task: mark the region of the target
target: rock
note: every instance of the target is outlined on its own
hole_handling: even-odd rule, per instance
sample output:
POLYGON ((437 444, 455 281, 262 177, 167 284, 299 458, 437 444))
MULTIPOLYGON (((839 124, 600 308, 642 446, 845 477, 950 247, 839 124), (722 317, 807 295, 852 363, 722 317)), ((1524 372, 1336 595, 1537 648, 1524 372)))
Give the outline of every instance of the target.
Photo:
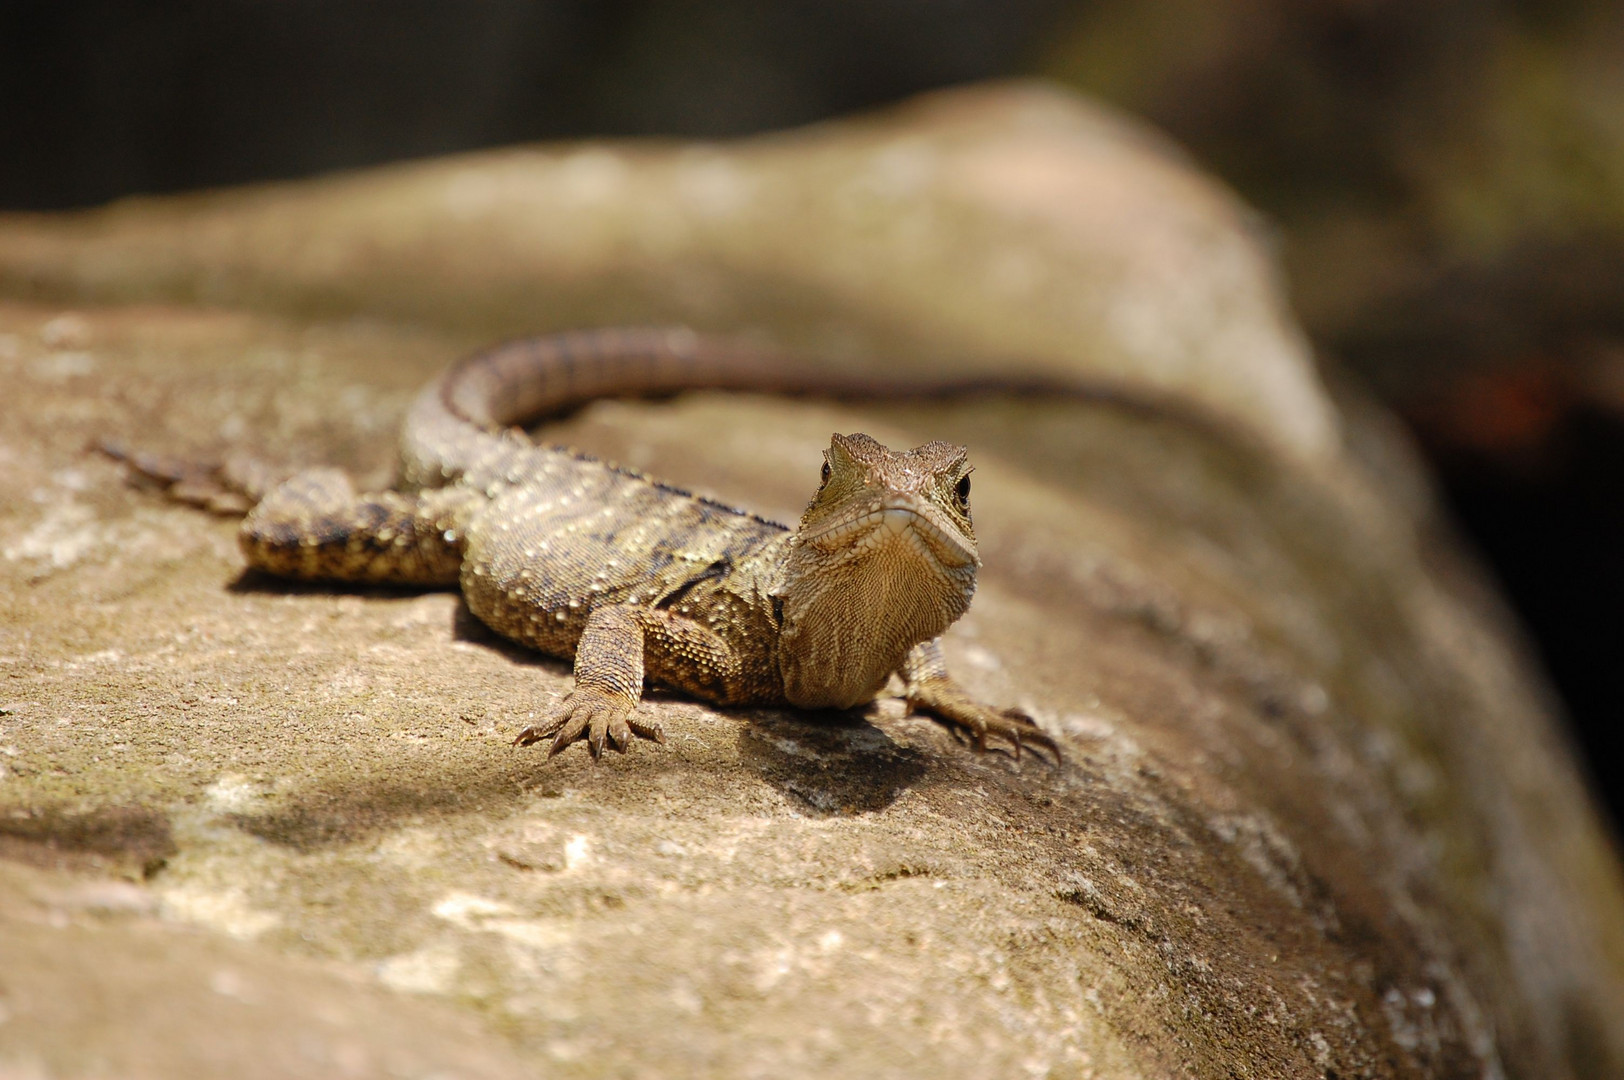
POLYGON ((199 302, 316 318, 372 316, 456 329, 476 340, 594 324, 674 321, 718 329, 744 328, 840 362, 930 365, 1067 375, 1197 402, 1303 454, 1327 454, 1336 443, 1334 415, 1318 391, 1306 344, 1284 310, 1272 267, 1250 235, 1246 209, 1143 129, 1077 99, 1028 86, 926 96, 894 113, 723 146, 597 143, 476 153, 284 186, 166 199, 134 199, 75 217, 0 215, 0 291, 66 300, 199 302))
POLYGON ((1307 5, 1287 0, 1159 0, 1150 4, 1108 1, 1082 6, 1039 63, 1045 72, 1156 121, 1255 200, 1278 222, 1296 309, 1316 340, 1381 388, 1387 400, 1414 405, 1461 372, 1529 362, 1583 362, 1592 340, 1615 338, 1624 292, 1624 137, 1624 7, 1605 0, 1510 8, 1487 0, 1459 0, 1446 6, 1307 5))
POLYGON ((0 220, 0 464, 0 856, 0 918, 29 930, 0 938, 0 1068, 152 1077, 210 1073, 228 1044, 267 1075, 297 1073, 280 1032, 309 1031, 330 1071, 583 1076, 1593 1077, 1624 1071, 1624 895, 1616 861, 1501 610, 1432 519, 1423 484, 1369 406, 1349 395, 1340 414, 1317 380, 1232 202, 1144 136, 1078 102, 1039 89, 988 88, 932 98, 892 114, 733 146, 517 150, 254 191, 129 204, 86 216, 0 220), (109 434, 171 452, 247 445, 276 460, 336 462, 376 479, 390 465, 392 428, 415 387, 474 339, 529 327, 681 317, 826 351, 838 362, 1012 364, 1112 385, 1121 397, 869 407, 716 395, 593 406, 545 434, 778 518, 799 511, 829 432, 863 430, 898 445, 946 437, 972 446, 985 569, 974 609, 948 636, 949 659, 982 696, 1024 706, 1067 746, 1065 768, 968 753, 941 729, 884 701, 865 717, 715 708, 654 694, 671 742, 594 764, 578 752, 548 762, 508 740, 569 685, 567 665, 525 654, 480 629, 452 595, 288 586, 241 574, 231 525, 129 488, 85 443, 109 434), (986 284, 999 251, 1029 259, 1027 303, 986 284), (1107 314, 1126 295, 1142 306, 1124 323, 1107 314))
POLYGON ((519 1078, 534 1075, 526 1062, 461 1009, 427 1000, 405 998, 373 984, 366 971, 293 959, 161 922, 149 913, 158 904, 147 889, 124 883, 86 884, 0 860, 0 969, 6 972, 0 1004, 0 1075, 25 1078, 58 1076, 421 1077, 519 1078))

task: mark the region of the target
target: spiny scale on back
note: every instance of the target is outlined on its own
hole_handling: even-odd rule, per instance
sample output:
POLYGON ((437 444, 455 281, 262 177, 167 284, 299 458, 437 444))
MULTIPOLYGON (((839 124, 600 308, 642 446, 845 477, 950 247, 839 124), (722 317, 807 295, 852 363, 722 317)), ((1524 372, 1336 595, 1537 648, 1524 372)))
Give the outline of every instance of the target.
POLYGON ((513 343, 474 355, 427 388, 406 418, 398 489, 359 495, 339 470, 311 469, 279 484, 251 461, 207 469, 113 450, 186 501, 232 506, 233 491, 257 501, 242 524, 241 546, 251 567, 290 578, 459 586, 472 612, 495 631, 551 655, 575 658, 575 688, 546 721, 519 733, 519 745, 550 738, 552 754, 583 737, 596 758, 606 744, 624 751, 635 734, 663 742, 660 723, 635 711, 646 680, 722 704, 788 704, 808 708, 849 708, 874 699, 895 672, 903 677, 909 707, 930 713, 985 750, 987 737, 1059 751, 1025 714, 976 702, 946 674, 937 637, 968 608, 979 562, 969 511, 970 472, 964 448, 938 441, 897 453, 864 434, 833 435, 818 487, 796 531, 571 451, 538 446, 514 427, 604 396, 655 395, 700 388, 906 393, 907 385, 832 378, 818 366, 680 329, 587 332, 513 343))

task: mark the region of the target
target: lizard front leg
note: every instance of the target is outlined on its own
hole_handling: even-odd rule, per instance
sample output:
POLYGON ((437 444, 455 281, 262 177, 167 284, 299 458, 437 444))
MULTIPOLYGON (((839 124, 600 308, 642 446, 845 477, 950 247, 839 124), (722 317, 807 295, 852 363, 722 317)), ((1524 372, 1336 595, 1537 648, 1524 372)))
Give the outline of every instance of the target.
POLYGON ((717 634, 698 623, 663 609, 611 604, 591 611, 575 650, 575 687, 546 722, 523 729, 513 744, 526 746, 550 737, 549 758, 583 737, 596 760, 606 745, 624 753, 633 735, 664 743, 663 727, 657 719, 637 717, 632 713, 640 701, 645 677, 712 700, 724 700, 740 669, 736 654, 717 634))
POLYGON ((1016 709, 1000 708, 977 701, 947 673, 938 638, 916 645, 909 653, 900 672, 906 682, 905 699, 910 710, 926 712, 945 724, 956 733, 968 737, 977 751, 985 752, 988 736, 996 736, 1010 743, 1018 759, 1024 746, 1042 747, 1054 756, 1057 763, 1063 759, 1057 743, 1040 729, 1030 716, 1016 709))

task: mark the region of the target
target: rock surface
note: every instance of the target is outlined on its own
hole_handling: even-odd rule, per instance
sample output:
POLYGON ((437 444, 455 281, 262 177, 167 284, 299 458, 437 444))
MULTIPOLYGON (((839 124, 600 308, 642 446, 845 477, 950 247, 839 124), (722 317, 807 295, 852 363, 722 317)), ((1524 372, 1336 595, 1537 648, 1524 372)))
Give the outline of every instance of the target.
POLYGON ((305 1075, 1304 1077, 1595 1077, 1624 1075, 1624 897, 1616 861, 1496 604, 1440 537, 1404 452, 1356 398, 1340 416, 1319 384, 1232 201, 1127 125, 1037 88, 995 88, 938 96, 889 115, 735 146, 524 149, 258 191, 129 204, 74 218, 0 219, 0 673, 0 1072, 80 1076, 305 1075), (134 491, 84 444, 103 434, 174 452, 249 445, 275 461, 340 463, 375 479, 388 474, 393 428, 414 388, 473 341, 548 326, 676 318, 824 350, 836 361, 1020 366, 1109 383, 1139 403, 978 401, 881 409, 703 394, 663 403, 600 403, 546 434, 781 519, 800 510, 829 431, 863 430, 893 444, 951 437, 972 446, 985 569, 974 609, 948 636, 954 666, 983 696, 1026 706, 1069 750, 1064 769, 964 752, 941 730, 885 701, 864 717, 728 711, 655 694, 671 742, 601 763, 511 749, 510 736, 568 686, 568 666, 524 654, 483 631, 450 595, 293 587, 242 575, 230 524, 134 491))
POLYGON ((751 331, 846 363, 924 364, 1076 375, 1138 391, 1193 399, 1302 454, 1328 453, 1336 443, 1334 415, 1318 391, 1304 341, 1284 310, 1271 266, 1250 235, 1245 207, 1185 165, 1150 133, 1072 98, 1015 87, 925 97, 884 118, 832 124, 733 145, 592 144, 471 154, 299 184, 162 200, 131 200, 73 218, 0 216, 0 292, 116 302, 178 299, 314 318, 367 315, 462 330, 475 339, 533 333, 540 327, 670 321, 751 331))

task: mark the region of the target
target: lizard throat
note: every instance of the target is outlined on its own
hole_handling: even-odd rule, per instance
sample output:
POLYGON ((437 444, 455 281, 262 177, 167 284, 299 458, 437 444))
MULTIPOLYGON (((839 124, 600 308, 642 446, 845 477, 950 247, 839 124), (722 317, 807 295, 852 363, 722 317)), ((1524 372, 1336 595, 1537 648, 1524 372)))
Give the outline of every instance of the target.
POLYGON ((821 561, 814 572, 790 580, 783 589, 784 623, 779 645, 779 662, 787 701, 804 708, 850 708, 874 699, 914 645, 938 636, 967 609, 974 587, 975 563, 944 567, 931 554, 933 546, 915 529, 875 529, 844 552, 844 559, 821 561))

